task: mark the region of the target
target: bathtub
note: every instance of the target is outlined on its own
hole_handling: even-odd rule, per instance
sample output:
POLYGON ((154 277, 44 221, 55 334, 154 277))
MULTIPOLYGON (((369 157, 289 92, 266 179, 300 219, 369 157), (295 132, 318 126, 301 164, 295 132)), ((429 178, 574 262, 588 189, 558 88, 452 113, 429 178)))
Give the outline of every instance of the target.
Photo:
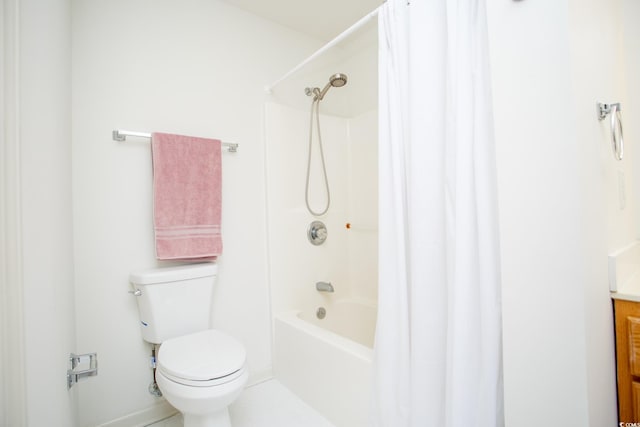
POLYGON ((274 374, 277 379, 331 422, 337 427, 356 427, 368 425, 372 378, 373 341, 376 317, 376 305, 367 302, 352 300, 342 300, 322 307, 326 310, 326 318, 317 319, 316 310, 283 312, 274 317, 274 374))

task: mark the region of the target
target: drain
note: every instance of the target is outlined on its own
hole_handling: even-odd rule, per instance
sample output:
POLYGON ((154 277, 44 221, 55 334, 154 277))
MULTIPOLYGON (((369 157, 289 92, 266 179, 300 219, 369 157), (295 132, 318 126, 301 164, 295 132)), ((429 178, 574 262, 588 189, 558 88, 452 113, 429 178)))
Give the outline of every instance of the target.
POLYGON ((316 312, 316 315, 318 319, 324 319, 326 315, 326 309, 323 307, 319 307, 316 312))

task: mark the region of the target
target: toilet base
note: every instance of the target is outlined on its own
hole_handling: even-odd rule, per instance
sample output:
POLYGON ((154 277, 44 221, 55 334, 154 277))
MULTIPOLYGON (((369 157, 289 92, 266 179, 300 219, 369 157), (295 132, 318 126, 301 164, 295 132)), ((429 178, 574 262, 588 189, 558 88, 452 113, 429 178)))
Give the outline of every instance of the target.
POLYGON ((193 414, 183 414, 184 422, 184 427, 232 427, 229 415, 228 409, 224 407, 224 409, 214 413, 205 415, 193 414))
POLYGON ((232 427, 227 407, 234 402, 241 393, 248 379, 248 371, 244 367, 235 379, 215 386, 203 387, 186 386, 168 379, 159 369, 156 373, 157 383, 165 398, 172 406, 182 413, 184 420, 184 427, 232 427))

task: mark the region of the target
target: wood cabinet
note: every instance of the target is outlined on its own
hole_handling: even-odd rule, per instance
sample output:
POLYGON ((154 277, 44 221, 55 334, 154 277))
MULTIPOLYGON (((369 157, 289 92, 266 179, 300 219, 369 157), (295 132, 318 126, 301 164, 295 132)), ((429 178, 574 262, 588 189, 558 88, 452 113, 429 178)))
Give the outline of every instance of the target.
POLYGON ((618 414, 620 422, 627 423, 640 422, 640 302, 635 302, 615 299, 614 303, 615 317, 616 341, 617 374, 618 392, 618 414))

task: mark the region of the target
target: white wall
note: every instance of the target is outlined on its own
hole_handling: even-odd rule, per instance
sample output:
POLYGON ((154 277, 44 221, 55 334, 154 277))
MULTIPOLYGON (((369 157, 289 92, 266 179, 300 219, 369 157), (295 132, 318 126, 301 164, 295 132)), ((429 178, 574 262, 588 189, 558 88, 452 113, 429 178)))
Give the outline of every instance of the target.
POLYGON ((0 136, 0 159, 2 172, 0 176, 0 253, 0 375, 3 379, 0 386, 0 425, 26 425, 26 394, 24 380, 25 371, 23 338, 24 332, 20 253, 21 238, 19 224, 20 218, 19 187, 20 165, 18 160, 19 144, 17 134, 20 123, 17 114, 18 98, 18 71, 16 65, 18 58, 17 42, 19 38, 17 8, 17 2, 4 0, 0 4, 0 15, 2 26, 0 33, 0 40, 2 47, 0 51, 0 136))
MULTIPOLYGON (((624 125, 625 137, 628 142, 635 145, 633 141, 637 141, 640 134, 640 82, 635 76, 640 75, 640 27, 637 22, 640 17, 640 2, 633 0, 622 0, 620 11, 622 16, 621 21, 622 34, 618 33, 624 41, 620 44, 624 47, 624 56, 627 97, 624 114, 624 125)), ((635 166, 634 171, 633 188, 640 189, 640 166, 635 166)), ((635 213, 636 235, 640 237, 640 212, 637 208, 635 213)), ((633 152, 632 162, 636 165, 640 165, 640 149, 636 148, 633 152)), ((640 206, 640 191, 636 191, 631 198, 635 200, 636 206, 640 206)))
POLYGON ((546 0, 537 2, 488 2, 490 42, 499 184, 503 285, 504 363, 506 426, 613 425, 617 424, 612 313, 607 280, 606 253, 635 238, 633 219, 634 203, 628 196, 625 209, 621 210, 618 202, 617 171, 623 170, 629 193, 632 170, 628 162, 617 163, 613 160, 607 130, 596 118, 595 102, 625 96, 619 77, 620 59, 615 40, 619 18, 616 4, 602 0, 583 2, 546 0))
MULTIPOLYGON (((22 355, 23 359, 14 367, 15 371, 6 372, 8 385, 17 379, 25 382, 8 392, 19 394, 13 400, 20 406, 20 395, 24 390, 25 408, 11 408, 9 412, 25 409, 27 426, 55 425, 60 426, 75 426, 73 392, 67 391, 66 376, 70 353, 75 351, 74 322, 71 189, 70 100, 70 1, 64 0, 4 2, 6 37, 12 45, 5 51, 7 78, 4 88, 7 95, 3 120, 5 126, 4 143, 12 157, 4 159, 13 185, 8 194, 12 213, 18 215, 5 225, 17 228, 10 230, 15 250, 7 259, 11 262, 10 303, 23 305, 9 308, 10 312, 23 314, 15 329, 24 335, 16 340, 11 330, 8 342, 23 346, 10 352, 22 355)), ((11 417, 9 423, 13 425, 20 419, 11 417)))
POLYGON ((125 0, 108 1, 90 0, 73 3, 73 174, 78 351, 98 351, 100 364, 100 376, 81 384, 79 425, 97 425, 154 405, 158 401, 146 391, 152 375, 148 365, 149 347, 141 340, 136 303, 129 293, 128 275, 131 270, 155 266, 151 217, 151 161, 148 141, 113 142, 110 131, 117 128, 142 131, 163 131, 212 137, 241 144, 236 154, 223 153, 223 229, 224 253, 219 259, 219 275, 214 297, 212 324, 217 328, 228 332, 242 341, 247 349, 251 382, 271 374, 269 298, 267 280, 262 112, 264 87, 310 53, 321 43, 214 0, 161 1, 125 0))
POLYGON ((633 71, 626 67, 627 59, 637 61, 640 54, 637 50, 626 50, 624 43, 624 30, 636 27, 640 16, 636 7, 634 26, 624 27, 624 16, 630 12, 623 9, 623 1, 599 0, 582 1, 570 0, 570 31, 573 95, 576 118, 576 139, 583 154, 582 187, 584 203, 580 222, 585 231, 586 258, 583 267, 585 275, 584 288, 586 316, 585 325, 589 416, 590 426, 614 424, 617 418, 615 370, 614 333, 611 302, 609 298, 607 272, 604 261, 606 254, 627 245, 636 238, 637 214, 640 186, 633 186, 634 160, 637 154, 635 119, 640 111, 633 104, 628 82, 635 80, 633 71), (599 121, 594 118, 594 102, 622 102, 625 130, 625 157, 622 162, 615 160, 612 152, 610 120, 599 121))

